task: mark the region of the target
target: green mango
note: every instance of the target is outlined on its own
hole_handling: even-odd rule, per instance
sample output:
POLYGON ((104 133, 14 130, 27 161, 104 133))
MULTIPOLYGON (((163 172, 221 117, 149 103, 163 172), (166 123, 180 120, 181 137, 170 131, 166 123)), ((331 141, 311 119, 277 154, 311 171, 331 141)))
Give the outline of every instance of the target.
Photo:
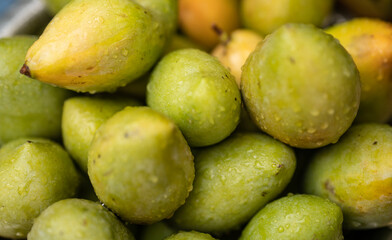
POLYGON ((165 56, 154 69, 151 75, 147 88, 147 105, 153 109, 164 114, 174 121, 179 127, 190 145, 194 147, 205 146, 211 145, 219 142, 228 136, 234 131, 240 120, 241 104, 241 96, 233 76, 229 72, 217 59, 206 53, 195 49, 185 49, 173 52, 165 56))
POLYGON ((287 23, 301 23, 312 24, 317 26, 321 26, 326 18, 332 11, 334 0, 256 0, 241 0, 241 18, 245 27, 256 31, 264 36, 269 34, 283 25, 287 23))
POLYGON ((80 175, 77 171, 71 159, 61 146, 49 140, 36 138, 29 138, 27 139, 19 139, 12 141, 5 145, 0 149, 0 187, 1 191, 0 198, 0 237, 19 239, 25 238, 33 225, 33 220, 40 215, 42 211, 53 203, 63 199, 72 197, 76 195, 78 186, 80 181, 80 175))
POLYGON ((246 107, 254 123, 262 130, 277 139, 291 146, 301 148, 318 148, 337 141, 342 134, 347 130, 352 123, 358 111, 361 89, 358 70, 353 60, 346 50, 330 35, 311 25, 299 24, 287 24, 277 30, 264 40, 249 57, 242 69, 241 90, 246 107))
POLYGON ((348 229, 365 229, 378 228, 391 225, 392 207, 392 127, 388 125, 378 124, 362 124, 351 127, 338 143, 322 149, 314 156, 307 169, 304 176, 304 187, 306 192, 328 198, 342 208, 344 216, 344 227, 348 229))
POLYGON ((257 239, 280 240, 310 240, 314 239, 321 240, 343 240, 342 229, 343 215, 341 210, 337 205, 330 201, 320 197, 309 195, 289 195, 289 196, 281 198, 270 203, 255 215, 245 228, 239 240, 252 240, 257 239))
POLYGON ((164 240, 216 240, 210 235, 205 233, 195 232, 197 231, 193 231, 189 232, 180 232, 169 237, 164 240))
POLYGON ((172 220, 179 228, 214 233, 223 233, 238 228, 245 223, 266 204, 277 196, 288 184, 294 172, 296 163, 293 149, 264 134, 248 133, 241 134, 239 133, 218 144, 207 148, 200 149, 195 155, 195 166, 196 170, 193 190, 183 206, 174 214, 172 220))
POLYGON ((159 58, 169 38, 173 34, 176 24, 176 0, 140 0, 136 1, 126 0, 74 0, 63 8, 51 21, 41 36, 28 51, 25 59, 25 63, 21 70, 21 73, 44 82, 52 84, 80 92, 88 92, 92 93, 106 91, 113 91, 117 88, 125 85, 146 73, 159 58))
POLYGON ((89 240, 133 240, 135 239, 132 234, 113 213, 99 204, 88 200, 80 199, 67 199, 56 202, 43 211, 35 221, 30 233, 28 235, 28 240, 74 240, 78 239, 89 240))
POLYGON ((102 123, 104 122, 115 113, 128 106, 140 105, 137 101, 127 98, 115 98, 107 96, 108 97, 76 97, 68 99, 64 104, 62 119, 62 133, 64 145, 67 150, 79 166, 84 172, 87 172, 88 150, 95 133, 102 123))
POLYGON ((35 42, 37 38, 33 36, 16 36, 11 38, 6 38, 0 39, 0 137, 0 146, 12 140, 23 137, 42 137, 55 139, 59 139, 61 134, 61 116, 63 103, 65 99, 71 96, 71 92, 48 85, 34 80, 20 74, 19 69, 24 60, 24 57, 29 47, 35 42))
POLYGON ((193 156, 188 145, 177 126, 166 117, 147 107, 127 107, 112 116, 97 130, 89 150, 88 159, 88 174, 98 198, 109 208, 123 219, 131 223, 151 224, 172 216, 175 210, 184 203, 191 190, 194 177, 194 169, 193 156))
POLYGON ((390 23, 375 19, 355 19, 333 26, 325 31, 334 36, 347 50, 353 58, 359 70, 361 83, 361 100, 360 105, 356 119, 356 123, 369 122, 373 122, 386 123, 392 116, 392 52, 392 24, 390 23))

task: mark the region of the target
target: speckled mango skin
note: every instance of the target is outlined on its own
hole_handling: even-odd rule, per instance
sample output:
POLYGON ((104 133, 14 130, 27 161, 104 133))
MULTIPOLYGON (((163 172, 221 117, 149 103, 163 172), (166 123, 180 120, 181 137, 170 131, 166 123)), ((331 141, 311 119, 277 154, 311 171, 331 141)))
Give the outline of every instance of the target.
POLYGON ((361 92, 361 100, 356 122, 375 122, 384 123, 388 121, 392 116, 392 48, 390 47, 392 43, 392 24, 376 19, 356 19, 331 27, 325 31, 337 38, 342 45, 346 48, 353 58, 357 66, 360 73, 362 91, 361 92))
POLYGON ((135 239, 132 234, 117 218, 114 214, 102 206, 98 203, 82 199, 66 199, 55 203, 49 207, 35 220, 31 231, 28 235, 28 240, 73 240, 77 239, 90 240, 133 240, 135 239))
POLYGON ((75 196, 80 180, 80 176, 68 154, 57 144, 49 140, 36 138, 14 140, 3 146, 0 151, 0 237, 12 238, 18 239, 25 238, 33 225, 33 221, 42 211, 53 203, 63 199, 75 196))
POLYGON ((134 1, 126 0, 74 0, 60 11, 49 24, 39 39, 29 50, 27 54, 25 64, 28 68, 27 74, 38 80, 80 92, 91 92, 113 91, 118 87, 123 86, 147 72, 159 57, 163 50, 169 35, 174 31, 176 24, 176 0, 161 0, 157 1, 143 0, 134 1))
POLYGON ((275 1, 267 0, 243 0, 241 3, 241 18, 245 27, 256 31, 264 36, 269 34, 281 26, 287 23, 305 23, 320 26, 331 11, 333 6, 333 0, 273 0, 275 1))
POLYGON ((216 240, 210 235, 205 233, 195 232, 197 231, 193 231, 189 232, 180 232, 169 237, 164 240, 216 240))
POLYGON ((194 169, 193 156, 188 145, 177 126, 167 118, 147 107, 128 107, 109 118, 97 131, 90 147, 88 159, 88 173, 93 186, 98 197, 103 203, 122 218, 132 223, 150 224, 172 216, 173 212, 184 203, 186 198, 191 190, 194 177, 194 169))
POLYGON ((256 214, 244 229, 239 240, 267 239, 270 240, 310 240, 314 239, 321 240, 343 240, 342 229, 343 215, 341 210, 337 205, 326 199, 311 195, 289 195, 289 196, 281 198, 270 203, 256 214))
POLYGON ((68 91, 41 83, 20 74, 19 69, 24 60, 24 57, 28 49, 37 38, 32 36, 18 36, 16 37, 0 39, 0 137, 0 146, 12 140, 23 137, 42 137, 55 139, 60 138, 61 132, 61 120, 62 106, 65 99, 71 95, 68 91))
POLYGON ((95 133, 99 126, 115 113, 128 106, 140 105, 137 101, 127 98, 121 98, 105 97, 77 97, 71 98, 65 101, 63 110, 62 121, 62 134, 64 146, 72 157, 83 171, 87 172, 88 150, 95 133))
POLYGON ((50 13, 54 15, 58 13, 64 6, 70 2, 72 1, 70 0, 44 0, 45 4, 46 4, 48 9, 49 9, 50 13))
POLYGON ((294 147, 303 148, 318 148, 337 141, 342 134, 349 128, 357 113, 360 100, 360 83, 358 71, 351 57, 347 52, 333 37, 310 25, 298 24, 287 24, 277 30, 263 41, 249 57, 244 65, 241 82, 241 89, 244 102, 251 117, 258 127, 275 138, 294 147))
POLYGON ((233 76, 230 73, 217 59, 206 53, 195 49, 186 49, 173 52, 165 56, 159 63, 152 73, 147 88, 147 104, 155 110, 162 113, 170 118, 178 125, 188 142, 190 146, 196 147, 212 145, 222 140, 231 134, 239 123, 241 108, 241 96, 233 76))
POLYGON ((227 232, 240 226, 247 221, 260 209, 282 191, 289 182, 294 172, 296 163, 293 150, 289 147, 265 134, 259 133, 237 133, 221 143, 208 148, 200 149, 195 155, 195 161, 196 175, 193 189, 185 203, 175 214, 171 220, 181 229, 197 230, 202 232, 219 233, 227 232))
POLYGON ((361 124, 350 128, 337 144, 328 147, 319 151, 314 157, 305 173, 304 184, 306 192, 328 198, 337 204, 342 208, 344 215, 344 227, 350 229, 363 229, 376 228, 392 225, 392 164, 391 160, 392 156, 392 127, 387 125, 379 124, 361 124))

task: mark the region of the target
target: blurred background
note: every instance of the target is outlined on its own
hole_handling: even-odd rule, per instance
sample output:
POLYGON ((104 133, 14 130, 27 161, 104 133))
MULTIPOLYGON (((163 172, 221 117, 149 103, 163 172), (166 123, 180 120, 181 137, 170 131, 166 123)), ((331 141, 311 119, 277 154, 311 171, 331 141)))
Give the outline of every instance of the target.
POLYGON ((39 34, 50 20, 50 14, 46 9, 45 5, 42 1, 38 0, 0 0, 0 38, 7 37, 14 35, 23 34, 39 34))

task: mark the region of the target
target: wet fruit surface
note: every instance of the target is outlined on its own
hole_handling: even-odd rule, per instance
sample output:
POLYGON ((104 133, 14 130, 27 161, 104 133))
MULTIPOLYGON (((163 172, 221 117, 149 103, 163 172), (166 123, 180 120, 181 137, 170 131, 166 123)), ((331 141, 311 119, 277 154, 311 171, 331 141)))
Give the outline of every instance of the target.
POLYGON ((316 28, 309 25, 297 24, 289 24, 282 27, 266 38, 250 56, 244 65, 241 83, 241 90, 247 110, 258 127, 275 138, 294 147, 305 148, 317 148, 337 141, 342 134, 348 129, 355 117, 359 106, 360 94, 360 83, 358 71, 351 57, 343 47, 331 36, 316 28))
POLYGON ((329 198, 329 199, 337 204, 342 208, 344 215, 344 227, 351 229, 362 229, 383 227, 391 224, 392 208, 392 164, 390 160, 392 155, 392 127, 387 125, 377 124, 360 124, 348 130, 348 131, 337 144, 327 147, 316 154, 307 170, 304 183, 306 192, 329 198))

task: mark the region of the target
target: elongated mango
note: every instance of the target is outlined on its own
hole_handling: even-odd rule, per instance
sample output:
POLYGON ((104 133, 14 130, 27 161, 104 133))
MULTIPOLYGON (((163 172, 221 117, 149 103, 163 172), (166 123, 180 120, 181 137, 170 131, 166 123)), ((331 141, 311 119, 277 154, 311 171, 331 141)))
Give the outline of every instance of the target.
POLYGON ((174 0, 147 1, 113 0, 75 0, 62 9, 53 19, 37 42, 29 49, 21 73, 42 81, 80 92, 93 92, 111 91, 136 79, 148 71, 159 57, 162 52, 169 37, 175 28, 176 20, 176 5, 174 0))

